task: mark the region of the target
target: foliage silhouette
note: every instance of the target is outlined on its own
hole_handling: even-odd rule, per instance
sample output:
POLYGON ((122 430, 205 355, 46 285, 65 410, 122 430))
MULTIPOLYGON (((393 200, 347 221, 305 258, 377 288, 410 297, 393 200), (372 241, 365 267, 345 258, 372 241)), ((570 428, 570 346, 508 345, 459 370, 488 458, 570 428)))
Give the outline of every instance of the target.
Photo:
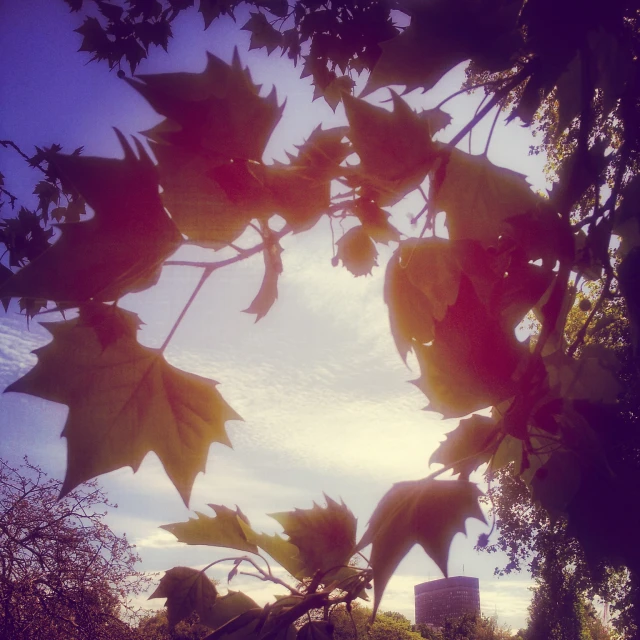
MULTIPOLYGON (((51 303, 60 310, 79 309, 78 318, 47 326, 54 336, 33 370, 9 389, 68 403, 69 470, 64 492, 103 472, 128 465, 135 469, 148 450, 160 451, 166 471, 186 503, 213 440, 224 441, 224 422, 239 417, 204 379, 168 368, 161 355, 205 282, 217 270, 262 252, 265 277, 248 311, 261 319, 276 302, 282 237, 312 229, 324 215, 351 227, 337 243, 335 259, 357 276, 369 273, 377 264, 376 242, 399 244, 387 269, 385 292, 393 336, 403 359, 412 351, 422 371, 416 385, 429 398, 429 409, 457 419, 492 406, 491 421, 465 418, 434 457, 447 465, 419 482, 396 484, 379 504, 361 541, 355 539, 351 511, 327 498, 327 506, 275 515, 287 538, 258 535, 240 512, 165 526, 180 537, 252 551, 258 547, 285 566, 302 586, 292 586, 276 576, 263 556, 238 556, 234 566, 252 566, 256 576, 285 586, 290 594, 262 610, 244 596, 224 600, 206 586, 205 571, 170 570, 157 593, 167 598, 172 623, 196 610, 216 620, 211 638, 331 635, 326 621, 294 626, 308 612, 354 601, 373 580, 376 609, 392 571, 417 541, 446 573, 450 539, 469 517, 483 518, 477 502, 480 492, 467 476, 488 460, 493 472, 511 463, 540 505, 554 517, 566 517, 590 562, 626 566, 634 580, 640 579, 638 474, 615 454, 620 420, 637 422, 639 414, 622 400, 637 377, 623 377, 615 350, 583 344, 596 317, 618 302, 629 324, 631 369, 637 370, 640 326, 638 170, 640 133, 638 10, 631 1, 579 4, 575 0, 395 1, 254 0, 247 24, 252 47, 285 53, 313 80, 316 97, 344 107, 349 126, 315 131, 288 164, 264 164, 261 154, 283 111, 274 92, 263 98, 236 52, 230 66, 210 54, 204 72, 147 75, 127 80, 165 120, 145 134, 158 162, 155 166, 137 139, 136 152, 118 131, 125 159, 111 160, 62 153, 58 144, 24 158, 43 172, 38 208, 3 222, 2 236, 14 274, 3 272, 0 299, 17 298, 29 318, 51 303), (532 192, 523 176, 490 163, 486 152, 475 157, 455 147, 490 113, 502 112, 542 131, 557 180, 547 197, 532 192), (200 269, 201 278, 158 353, 136 345, 136 323, 103 303, 154 285, 162 264, 200 269), (466 85, 433 110, 416 112, 392 89, 392 112, 362 97, 392 85, 428 90, 456 64, 469 60, 469 83, 484 88, 486 103, 446 142, 434 141, 434 132, 449 122, 440 107, 471 87, 466 85), (101 433, 120 433, 130 400, 90 373, 120 363, 127 353, 133 359, 137 439, 105 440, 101 433), (415 190, 425 202, 412 219, 424 225, 415 238, 403 237, 393 225, 390 208, 415 190), (570 343, 566 331, 581 283, 599 280, 599 294, 570 343), (233 257, 196 262, 171 260, 169 253, 186 241, 213 249, 228 248, 233 257), (184 467, 169 456, 176 423, 198 433, 184 467), (532 311, 541 325, 535 341, 519 343, 513 329, 532 311), (372 542, 369 567, 349 567, 350 556, 372 542), (50 218, 61 221, 61 237, 48 249, 50 218), (74 424, 80 414, 85 421, 86 441, 79 447, 74 424), (448 238, 436 238, 436 216, 444 211, 448 238), (351 95, 358 73, 368 73, 361 97, 351 95), (155 431, 152 426, 168 404, 174 415, 155 431), (93 219, 78 223, 85 201, 97 212, 93 219), (449 469, 463 476, 455 481, 436 479, 449 469), (178 575, 194 584, 167 586, 178 575), (482 439, 468 436, 474 424, 482 430, 482 439), (142 247, 140 231, 151 240, 142 247), (96 456, 79 459, 90 448, 96 456)), ((167 46, 175 16, 193 5, 189 0, 132 0, 124 4, 67 0, 72 10, 91 10, 80 27, 81 48, 114 68, 126 59, 132 73, 152 45, 167 46)), ((239 1, 199 0, 205 28, 221 15, 233 15, 239 1)), ((627 451, 637 458, 635 439, 627 451)), ((21 152, 10 140, 0 143, 21 152)))

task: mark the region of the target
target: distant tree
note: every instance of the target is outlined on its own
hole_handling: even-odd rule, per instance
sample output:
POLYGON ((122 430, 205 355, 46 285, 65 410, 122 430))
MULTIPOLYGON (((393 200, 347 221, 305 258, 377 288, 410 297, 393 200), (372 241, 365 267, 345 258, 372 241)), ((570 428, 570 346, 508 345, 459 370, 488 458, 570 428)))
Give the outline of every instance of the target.
POLYGON ((137 631, 141 640, 200 640, 211 633, 211 629, 201 624, 197 613, 193 613, 187 618, 181 621, 172 628, 169 623, 166 610, 162 609, 144 617, 138 624, 137 631))
POLYGON ((357 637, 370 640, 421 640, 422 635, 413 631, 410 620, 398 612, 386 612, 378 613, 374 623, 370 625, 371 613, 369 608, 353 603, 351 607, 351 613, 347 610, 345 605, 338 605, 331 612, 329 619, 333 626, 333 640, 355 640, 357 630, 357 637))
POLYGON ((149 585, 148 578, 134 569, 139 558, 125 536, 117 536, 104 522, 105 513, 98 510, 111 506, 95 482, 90 482, 58 502, 61 483, 47 477, 41 469, 26 462, 20 467, 13 467, 0 458, 0 638, 16 640, 125 640, 136 636, 123 617, 135 613, 127 598, 144 590, 149 585))
POLYGON ((447 620, 442 630, 441 636, 442 640, 506 640, 511 638, 511 634, 509 629, 503 626, 498 625, 497 618, 493 617, 487 617, 483 615, 465 614, 459 618, 447 620))

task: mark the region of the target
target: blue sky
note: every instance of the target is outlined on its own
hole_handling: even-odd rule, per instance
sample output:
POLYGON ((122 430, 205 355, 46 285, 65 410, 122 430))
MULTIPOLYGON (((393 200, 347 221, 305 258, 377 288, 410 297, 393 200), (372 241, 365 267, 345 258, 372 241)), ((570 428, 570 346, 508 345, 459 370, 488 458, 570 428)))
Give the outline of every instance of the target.
MULTIPOLYGON (((234 451, 216 444, 211 449, 207 473, 197 479, 190 507, 206 512, 208 502, 242 506, 255 528, 275 533, 279 526, 265 513, 309 507, 325 493, 344 500, 356 515, 361 532, 376 503, 393 482, 425 477, 431 452, 456 423, 422 411, 426 398, 407 382, 418 375, 403 364, 393 346, 382 296, 385 254, 371 277, 354 279, 345 269, 331 267, 332 246, 328 224, 323 221, 310 233, 286 239, 278 303, 260 323, 240 311, 248 306, 261 283, 261 256, 218 272, 207 283, 170 345, 166 355, 171 364, 219 381, 222 395, 246 420, 228 425, 234 451)), ((71 30, 79 25, 78 17, 69 14, 62 0, 29 0, 2 5, 0 139, 12 139, 26 150, 59 141, 69 151, 83 144, 88 155, 119 155, 113 125, 130 135, 154 125, 160 119, 137 93, 105 68, 77 51, 81 38, 71 30)), ((229 61, 236 44, 255 81, 264 84, 265 95, 275 84, 280 101, 287 99, 284 116, 267 149, 264 160, 285 159, 284 152, 303 141, 318 123, 339 124, 345 118, 340 108, 335 115, 321 100, 311 104, 312 89, 308 79, 301 80, 288 60, 247 51, 249 35, 226 17, 205 33, 199 15, 193 12, 177 21, 169 56, 160 51, 141 66, 140 72, 201 71, 207 49, 229 61)), ((180 545, 157 525, 187 519, 189 514, 152 453, 135 476, 126 468, 100 479, 118 510, 108 516, 111 526, 137 544, 146 571, 161 571, 176 565, 202 566, 220 555, 213 549, 180 545)), ((0 396, 0 455, 16 462, 25 454, 57 478, 64 475, 66 448, 60 437, 67 408, 16 393, 0 396)), ((526 575, 497 580, 492 573, 499 558, 473 552, 475 540, 485 527, 469 520, 467 537, 457 535, 452 546, 448 572, 480 577, 482 610, 517 628, 524 625, 531 583, 526 575)), ((146 323, 140 341, 151 346, 159 346, 200 275, 197 269, 167 267, 158 288, 124 299, 123 305, 140 313, 146 323)), ((5 386, 27 371, 36 360, 29 351, 48 341, 48 334, 34 322, 29 332, 14 306, 0 321, 0 386, 5 386)), ((542 158, 529 156, 530 135, 516 123, 501 125, 495 131, 489 156, 496 163, 527 174, 535 188, 543 188, 542 158)), ((434 563, 417 547, 406 557, 389 586, 381 607, 413 617, 413 584, 441 576, 434 563)), ((13 153, 0 149, 0 167, 10 190, 27 198, 39 176, 13 153)), ((458 67, 427 95, 411 94, 407 99, 414 107, 428 108, 459 87, 463 71, 458 67)), ((446 141, 474 114, 479 95, 447 103, 454 122, 441 136, 446 141)), ((261 583, 243 578, 232 584, 263 603, 274 592, 261 583)), ((483 151, 490 119, 474 133, 474 153, 483 151)), ((413 211, 411 199, 398 205, 396 212, 402 226, 413 211)), ((371 96, 372 102, 388 97, 381 91, 371 96)))

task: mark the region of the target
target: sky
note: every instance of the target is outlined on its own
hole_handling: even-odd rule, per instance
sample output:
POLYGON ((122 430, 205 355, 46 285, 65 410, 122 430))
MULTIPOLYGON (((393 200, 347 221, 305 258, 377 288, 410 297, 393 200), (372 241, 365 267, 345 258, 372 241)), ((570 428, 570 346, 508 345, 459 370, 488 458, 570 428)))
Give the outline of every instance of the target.
MULTIPOLYGON (((190 507, 213 515, 206 504, 240 505, 256 530, 279 532, 279 525, 265 514, 323 504, 323 494, 342 499, 356 515, 360 535, 378 501, 394 482, 426 477, 430 455, 456 423, 422 410, 427 400, 409 381, 419 376, 416 367, 406 367, 394 348, 382 294, 386 249, 371 276, 358 278, 333 265, 330 228, 324 219, 311 232, 285 239, 278 302, 259 323, 243 312, 256 294, 262 278, 261 256, 216 272, 203 289, 170 344, 165 356, 172 365, 220 381, 219 392, 246 421, 227 424, 234 450, 215 444, 211 447, 206 474, 197 478, 190 507)), ((0 42, 0 139, 11 139, 28 152, 34 147, 61 143, 68 152, 83 144, 87 155, 119 156, 120 150, 112 126, 130 135, 149 128, 161 120, 139 95, 102 64, 88 63, 89 55, 77 52, 82 37, 72 32, 81 22, 61 0, 25 0, 19 3, 0 2, 3 33, 0 42)), ((334 114, 322 100, 311 103, 313 89, 286 58, 248 50, 249 34, 238 29, 244 22, 223 18, 204 33, 200 15, 192 10, 176 21, 168 55, 159 50, 140 66, 139 73, 203 70, 207 50, 230 62, 235 45, 266 95, 275 84, 280 102, 286 98, 285 113, 266 150, 265 161, 281 160, 321 122, 326 126, 344 123, 342 107, 334 114)), ((109 525, 138 546, 144 572, 160 572, 178 565, 199 567, 229 552, 182 545, 158 525, 186 520, 190 515, 153 453, 148 455, 137 475, 124 468, 99 479, 110 499, 120 507, 107 515, 109 525)), ((66 445, 60 436, 66 417, 66 407, 20 394, 0 395, 0 456, 16 463, 25 455, 56 478, 65 475, 66 445)), ((524 626, 532 582, 526 574, 497 579, 492 573, 503 558, 472 550, 485 525, 469 519, 466 536, 457 534, 450 549, 449 574, 480 577, 482 611, 517 629, 524 626)), ((139 339, 147 345, 159 347, 200 276, 199 269, 166 267, 157 288, 124 299, 122 305, 139 313, 146 323, 139 339)), ((14 305, 0 320, 0 387, 4 387, 28 371, 36 361, 31 351, 49 341, 49 334, 34 321, 28 328, 14 305)), ((501 117, 488 154, 494 163, 525 173, 535 189, 544 189, 543 157, 529 155, 530 134, 515 122, 506 125, 501 117)), ((413 619, 413 585, 443 576, 419 546, 406 557, 386 590, 381 609, 398 611, 413 619)), ((14 153, 0 148, 0 170, 6 177, 6 187, 28 200, 38 176, 14 153)), ((458 67, 427 94, 412 93, 406 98, 414 108, 430 108, 459 87, 464 71, 458 67)), ((455 98, 445 106, 454 122, 440 137, 450 139, 473 115, 481 96, 455 98)), ((277 590, 242 575, 230 585, 264 604, 277 590)), ((472 152, 483 151, 491 117, 473 132, 472 152)), ((410 198, 393 211, 403 230, 416 207, 410 198)), ((389 92, 379 91, 367 98, 373 102, 386 99, 389 92)), ((208 575, 226 582, 224 568, 208 575)), ((210 255, 189 249, 189 259, 210 255)), ((144 605, 161 607, 161 599, 144 605)))

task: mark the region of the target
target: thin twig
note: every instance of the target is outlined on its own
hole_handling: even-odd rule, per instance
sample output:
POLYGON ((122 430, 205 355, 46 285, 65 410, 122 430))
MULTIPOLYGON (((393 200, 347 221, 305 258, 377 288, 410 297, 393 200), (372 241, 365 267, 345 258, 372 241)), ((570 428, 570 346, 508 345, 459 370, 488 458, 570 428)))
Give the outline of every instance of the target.
MULTIPOLYGON (((474 118, 476 116, 484 104, 487 99, 489 94, 485 93, 474 114, 474 118)), ((472 137, 473 131, 472 129, 469 133, 468 146, 468 153, 471 154, 472 152, 472 137)))
POLYGON ((495 106, 513 89, 524 80, 527 74, 525 68, 521 72, 512 77, 510 81, 500 89, 495 91, 494 95, 481 111, 474 116, 452 140, 448 143, 451 147, 455 147, 487 114, 491 109, 495 106))
POLYGON ((434 107, 434 110, 440 108, 449 101, 454 98, 464 93, 475 91, 476 89, 495 84, 495 81, 489 81, 461 89, 455 92, 444 99, 434 107))
POLYGON ((17 196, 14 195, 3 187, 0 187, 0 191, 9 197, 10 203, 11 208, 14 209, 16 201, 18 200, 17 196))
POLYGON ((490 144, 495 128, 503 107, 499 104, 496 114, 490 129, 484 151, 483 156, 487 156, 490 144))
POLYGON ((10 147, 12 148, 32 166, 37 167, 41 172, 46 174, 46 172, 42 166, 38 163, 34 165, 31 164, 31 158, 27 154, 23 152, 17 144, 10 140, 0 140, 0 144, 5 148, 10 147))
POLYGON ((200 279, 189 299, 182 310, 162 345, 159 351, 164 352, 174 335, 177 329, 197 295, 206 281, 214 271, 214 268, 208 267, 204 269, 200 279))

